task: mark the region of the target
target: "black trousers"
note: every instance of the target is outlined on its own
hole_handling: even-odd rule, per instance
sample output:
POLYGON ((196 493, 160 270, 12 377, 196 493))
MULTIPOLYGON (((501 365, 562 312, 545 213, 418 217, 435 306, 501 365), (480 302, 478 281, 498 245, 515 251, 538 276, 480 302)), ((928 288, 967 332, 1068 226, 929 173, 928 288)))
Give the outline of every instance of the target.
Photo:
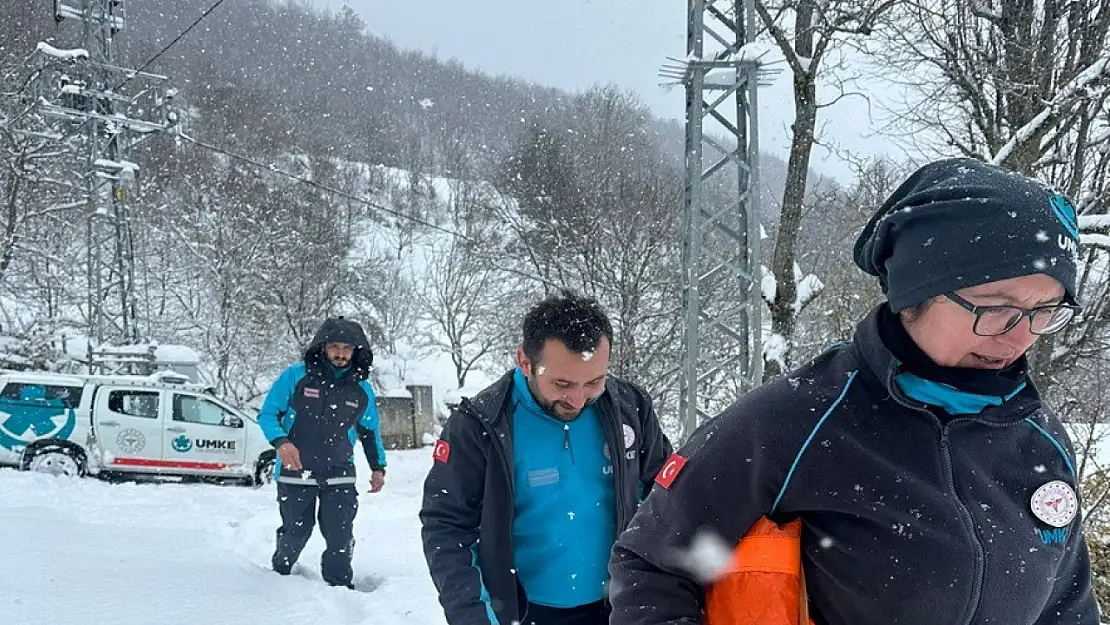
POLYGON ((318 517, 321 532, 327 544, 321 560, 321 570, 324 581, 331 585, 350 586, 353 574, 351 564, 355 542, 353 536, 353 524, 357 511, 357 487, 353 484, 311 486, 280 483, 276 484, 282 524, 277 530, 276 548, 272 560, 273 569, 280 574, 289 574, 311 535, 318 517))
POLYGON ((603 600, 571 608, 558 608, 529 603, 527 613, 522 625, 609 625, 609 608, 603 600))

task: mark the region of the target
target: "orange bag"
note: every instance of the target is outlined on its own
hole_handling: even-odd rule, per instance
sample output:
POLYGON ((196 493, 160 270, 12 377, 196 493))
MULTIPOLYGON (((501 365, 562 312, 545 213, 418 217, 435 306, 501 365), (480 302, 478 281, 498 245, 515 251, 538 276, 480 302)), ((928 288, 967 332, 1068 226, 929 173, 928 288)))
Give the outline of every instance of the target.
POLYGON ((706 589, 706 602, 703 625, 813 625, 808 615, 807 598, 801 563, 801 519, 796 519, 781 526, 762 516, 749 530, 737 545, 727 571, 706 589))

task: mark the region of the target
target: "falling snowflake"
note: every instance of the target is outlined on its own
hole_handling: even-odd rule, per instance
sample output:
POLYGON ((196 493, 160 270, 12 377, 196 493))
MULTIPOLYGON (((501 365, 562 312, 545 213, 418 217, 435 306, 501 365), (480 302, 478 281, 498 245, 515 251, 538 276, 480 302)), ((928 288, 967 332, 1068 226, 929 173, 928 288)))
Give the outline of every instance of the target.
POLYGON ((682 566, 703 583, 708 583, 714 581, 727 570, 730 563, 732 554, 731 550, 721 537, 710 531, 699 531, 692 541, 688 550, 680 555, 682 566))

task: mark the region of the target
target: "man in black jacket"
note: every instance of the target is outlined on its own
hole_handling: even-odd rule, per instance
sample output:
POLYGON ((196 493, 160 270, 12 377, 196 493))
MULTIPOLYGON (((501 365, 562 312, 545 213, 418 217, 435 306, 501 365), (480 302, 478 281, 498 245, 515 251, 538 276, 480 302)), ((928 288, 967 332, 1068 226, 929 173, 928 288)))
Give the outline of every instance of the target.
POLYGON ((386 460, 381 438, 375 395, 367 379, 374 358, 360 324, 340 317, 326 320, 304 353, 304 359, 287 368, 271 388, 259 413, 258 424, 280 457, 275 470, 282 525, 277 531, 277 546, 271 562, 275 572, 288 575, 312 533, 317 516, 316 503, 319 499, 319 524, 327 545, 321 561, 322 578, 330 585, 352 587, 353 524, 358 505, 353 450, 354 440, 359 437, 371 471, 371 492, 379 492, 384 486, 386 460))
POLYGON ((523 320, 523 343, 516 353, 518 367, 453 411, 433 451, 434 464, 426 479, 421 518, 425 554, 449 625, 508 625, 517 621, 530 625, 600 625, 608 623, 608 559, 615 536, 625 528, 672 448, 661 430, 649 396, 636 386, 608 375, 612 334, 610 322, 595 301, 566 292, 541 301, 523 320))

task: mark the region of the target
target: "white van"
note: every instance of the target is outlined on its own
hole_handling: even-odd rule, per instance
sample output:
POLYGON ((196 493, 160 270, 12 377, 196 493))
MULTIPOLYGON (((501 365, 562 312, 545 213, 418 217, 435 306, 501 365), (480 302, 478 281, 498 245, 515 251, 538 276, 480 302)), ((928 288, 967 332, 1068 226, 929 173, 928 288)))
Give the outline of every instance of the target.
POLYGON ((254 420, 177 374, 164 373, 151 376, 77 375, 25 372, 0 372, 0 464, 59 475, 146 474, 232 479, 259 485, 271 479, 275 454, 254 420))

